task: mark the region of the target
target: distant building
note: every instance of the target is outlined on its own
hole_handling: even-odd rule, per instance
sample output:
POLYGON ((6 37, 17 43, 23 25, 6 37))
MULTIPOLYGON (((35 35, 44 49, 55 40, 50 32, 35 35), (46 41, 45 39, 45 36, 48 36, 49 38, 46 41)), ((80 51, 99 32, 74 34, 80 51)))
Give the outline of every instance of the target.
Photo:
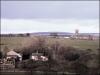
POLYGON ((86 40, 94 40, 94 36, 92 35, 84 34, 80 34, 78 28, 76 31, 75 29, 75 34, 70 37, 71 39, 75 39, 86 40))
POLYGON ((54 32, 52 32, 52 34, 51 32, 49 36, 55 38, 59 37, 58 36, 58 33, 54 32))
POLYGON ((76 39, 85 40, 94 40, 92 35, 85 35, 81 34, 77 36, 75 35, 71 36, 72 39, 76 39))
POLYGON ((77 28, 75 31, 75 35, 79 35, 79 30, 77 28))

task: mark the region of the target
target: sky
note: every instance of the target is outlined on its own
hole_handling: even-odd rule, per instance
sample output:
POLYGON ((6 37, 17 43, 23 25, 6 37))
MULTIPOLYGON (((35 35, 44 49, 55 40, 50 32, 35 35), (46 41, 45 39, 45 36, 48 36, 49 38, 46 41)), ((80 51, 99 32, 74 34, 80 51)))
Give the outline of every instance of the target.
POLYGON ((79 29, 79 32, 82 33, 99 33, 99 1, 1 1, 1 33, 26 33, 31 32, 29 33, 36 32, 73 32, 76 30, 74 29, 79 29))

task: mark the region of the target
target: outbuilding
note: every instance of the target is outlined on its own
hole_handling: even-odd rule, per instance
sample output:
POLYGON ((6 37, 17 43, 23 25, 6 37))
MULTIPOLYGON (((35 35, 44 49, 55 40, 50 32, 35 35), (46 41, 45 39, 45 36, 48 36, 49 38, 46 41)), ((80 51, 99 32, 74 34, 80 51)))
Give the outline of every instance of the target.
POLYGON ((42 53, 32 53, 31 58, 32 60, 37 61, 48 61, 48 59, 45 55, 44 57, 42 53))
POLYGON ((22 58, 21 54, 18 53, 13 50, 12 50, 8 52, 7 53, 7 59, 14 58, 14 59, 19 58, 20 62, 22 59, 22 58))

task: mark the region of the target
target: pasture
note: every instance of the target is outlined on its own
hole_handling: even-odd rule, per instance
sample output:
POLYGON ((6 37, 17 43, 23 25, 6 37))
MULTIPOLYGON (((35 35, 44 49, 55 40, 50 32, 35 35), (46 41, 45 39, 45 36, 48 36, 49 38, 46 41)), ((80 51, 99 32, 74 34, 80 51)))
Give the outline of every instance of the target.
MULTIPOLYGON (((57 38, 43 37, 44 38, 45 38, 47 46, 48 45, 50 45, 56 42, 60 42, 60 44, 67 47, 68 46, 70 46, 81 49, 90 49, 95 50, 99 48, 99 40, 73 40, 66 38, 57 38)), ((17 48, 22 48, 32 44, 35 42, 36 42, 37 38, 36 36, 32 37, 1 37, 1 40, 0 45, 1 49, 4 49, 5 45, 6 46, 11 49, 12 48, 16 49, 17 48)))

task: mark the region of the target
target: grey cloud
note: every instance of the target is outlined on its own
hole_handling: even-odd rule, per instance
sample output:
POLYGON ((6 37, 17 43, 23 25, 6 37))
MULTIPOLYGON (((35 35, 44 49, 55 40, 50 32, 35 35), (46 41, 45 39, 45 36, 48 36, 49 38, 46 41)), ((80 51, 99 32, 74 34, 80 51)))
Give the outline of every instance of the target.
POLYGON ((62 1, 63 2, 59 1, 58 2, 56 1, 45 1, 47 2, 43 1, 2 1, 1 6, 1 18, 8 18, 12 19, 16 18, 14 19, 18 18, 27 19, 42 18, 71 18, 86 19, 98 19, 99 17, 99 2, 97 1, 64 1, 66 2, 62 1))

